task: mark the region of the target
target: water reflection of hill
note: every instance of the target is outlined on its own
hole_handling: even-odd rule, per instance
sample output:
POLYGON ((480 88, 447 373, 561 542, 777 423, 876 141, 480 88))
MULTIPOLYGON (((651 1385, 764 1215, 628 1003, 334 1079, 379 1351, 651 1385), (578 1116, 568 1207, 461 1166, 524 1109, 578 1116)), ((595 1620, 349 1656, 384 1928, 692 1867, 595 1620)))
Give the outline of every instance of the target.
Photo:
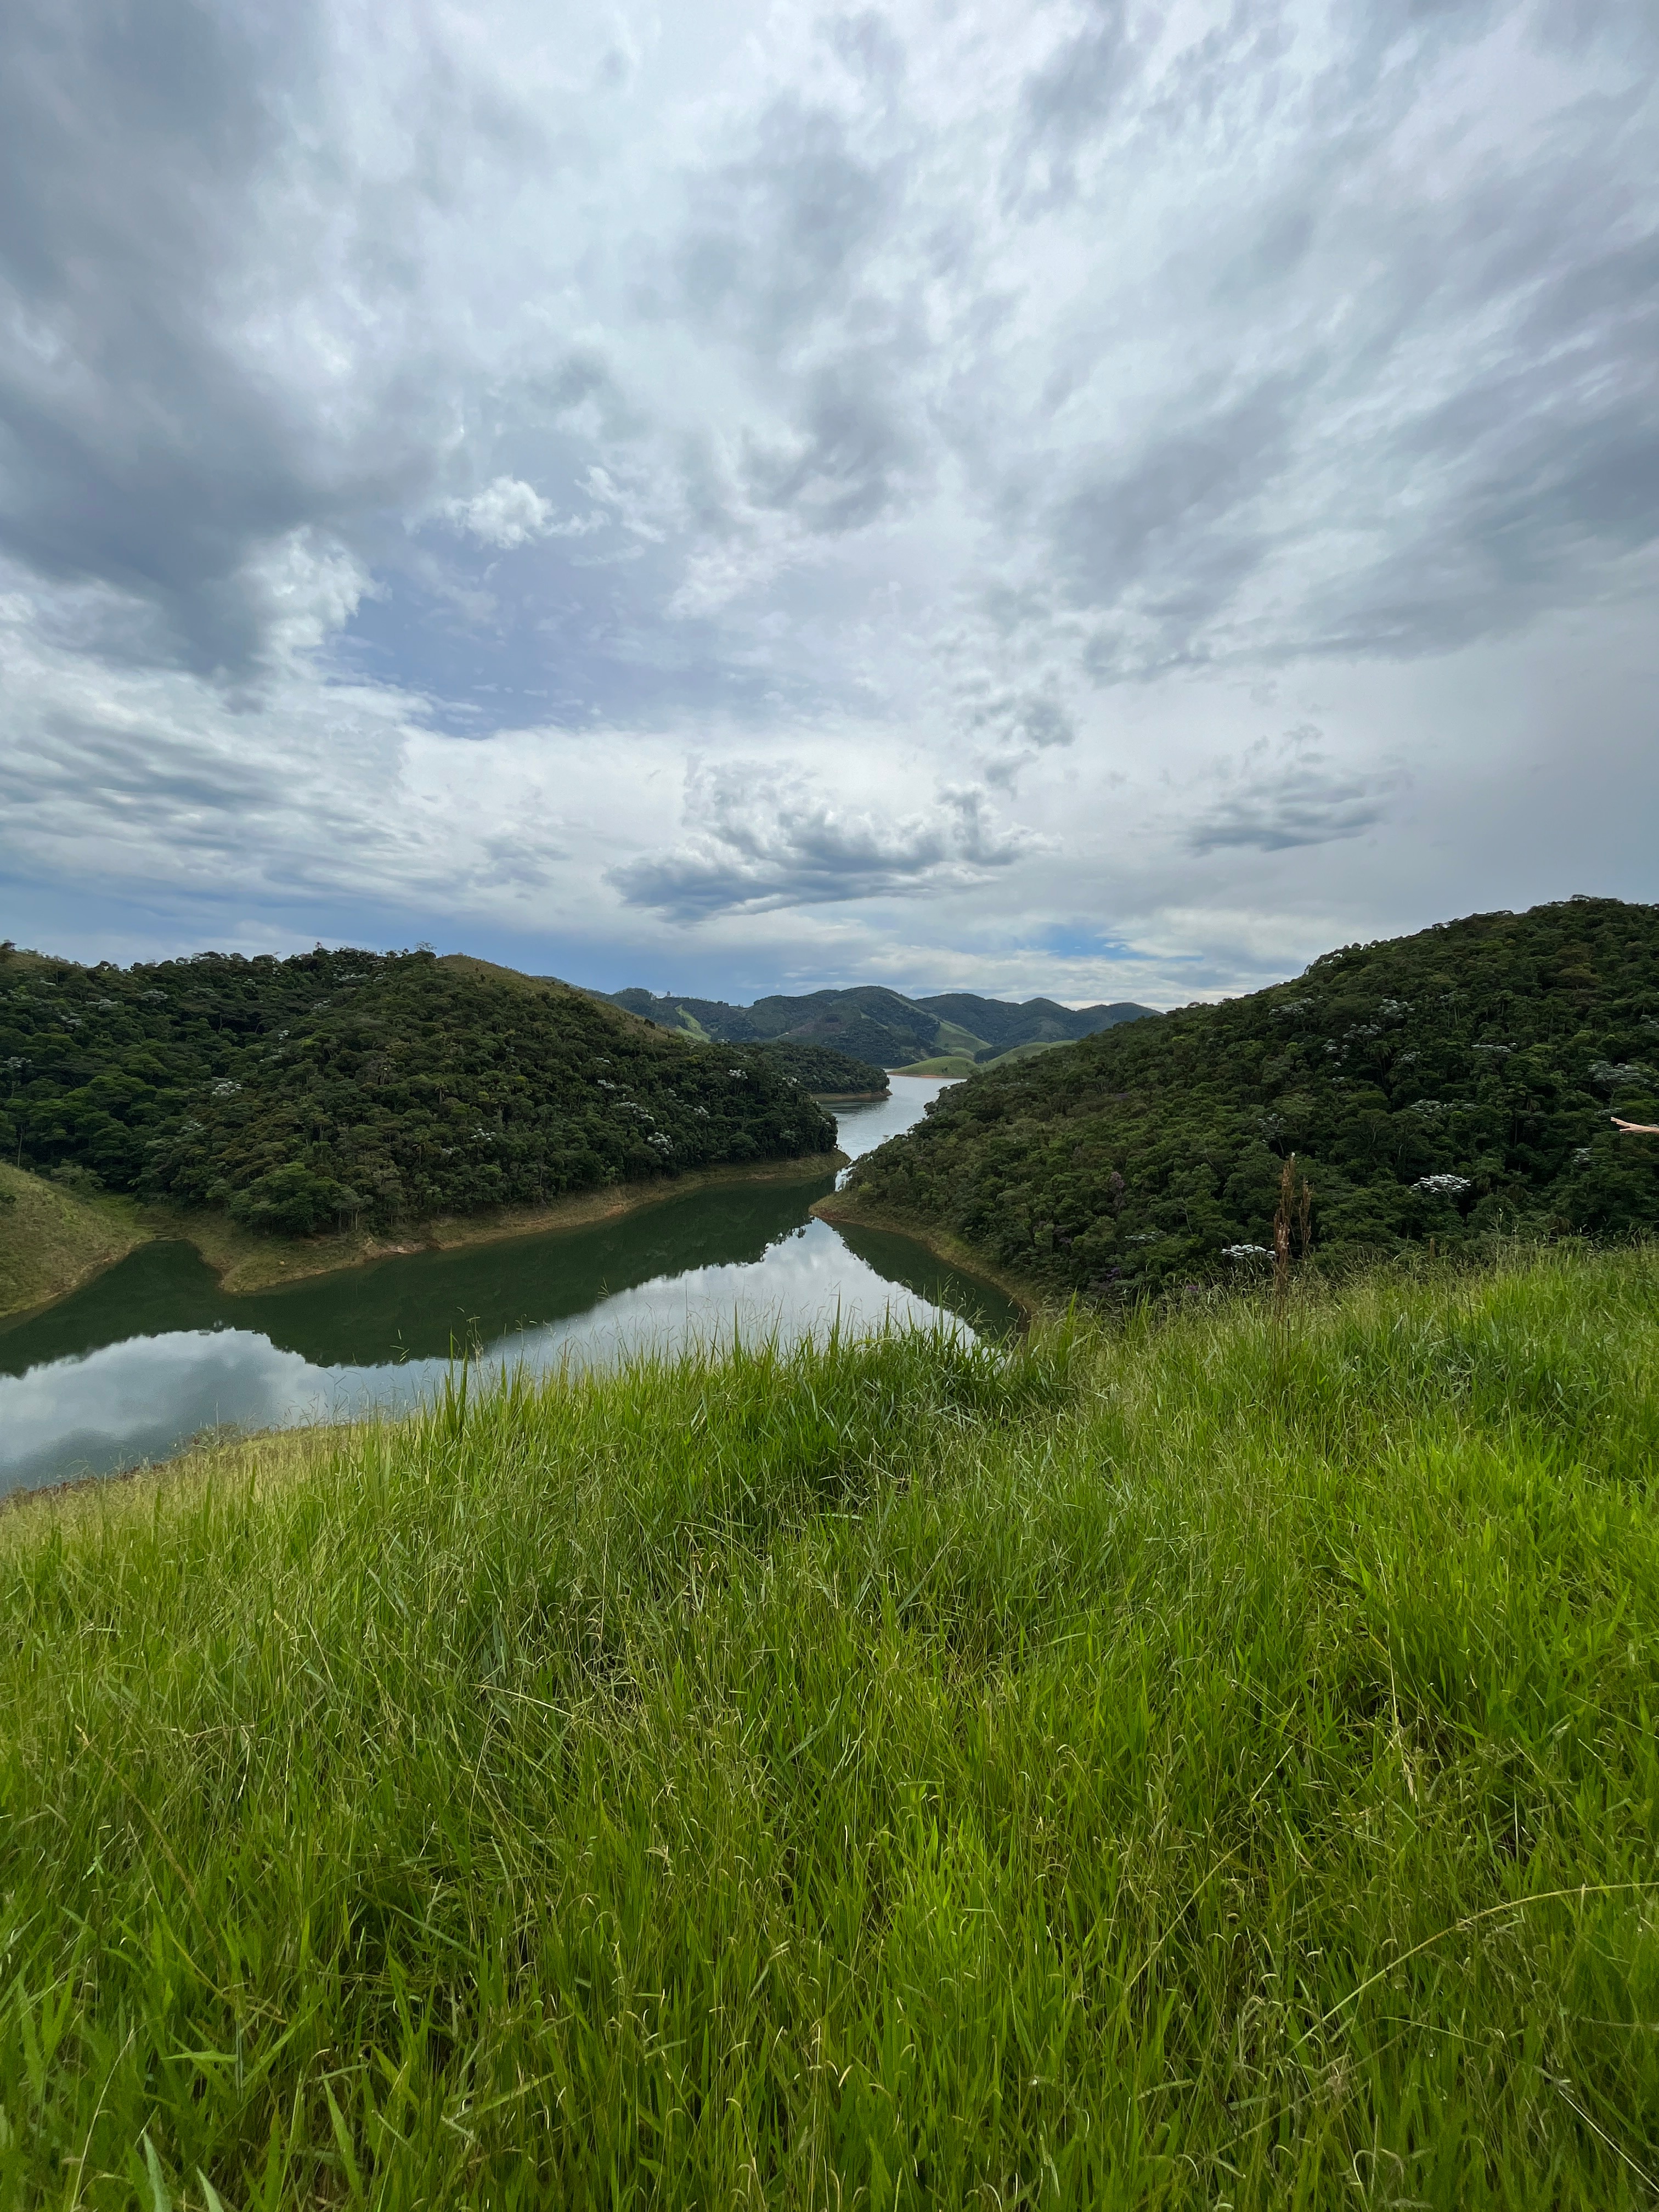
POLYGON ((961 1316, 981 1334, 1004 1336, 1017 1324, 1017 1310, 1005 1294, 961 1273, 908 1237, 860 1224, 836 1223, 836 1233, 848 1248, 877 1274, 923 1300, 961 1316))
POLYGON ((398 1358, 446 1357, 453 1346, 493 1342, 517 1329, 582 1314, 605 1297, 655 1278, 761 1261, 769 1248, 808 1221, 811 1203, 834 1188, 828 1176, 791 1184, 734 1185, 696 1192, 597 1228, 392 1259, 259 1295, 228 1297, 191 1246, 168 1243, 143 1247, 69 1300, 0 1335, 0 1372, 13 1373, 140 1334, 231 1328, 258 1333, 319 1366, 374 1365, 398 1358))

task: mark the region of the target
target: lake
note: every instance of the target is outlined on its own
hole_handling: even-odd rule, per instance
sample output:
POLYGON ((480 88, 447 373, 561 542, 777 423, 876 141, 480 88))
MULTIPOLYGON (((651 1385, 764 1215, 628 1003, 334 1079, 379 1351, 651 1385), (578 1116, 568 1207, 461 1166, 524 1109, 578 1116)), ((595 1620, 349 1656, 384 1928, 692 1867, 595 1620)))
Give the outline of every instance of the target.
MULTIPOLYGON (((145 1245, 70 1297, 0 1330, 0 1493, 162 1458, 204 1430, 263 1429, 409 1407, 441 1383, 455 1353, 475 1349, 485 1361, 544 1368, 611 1361, 627 1351, 776 1330, 782 1337, 878 1325, 885 1316, 1002 1334, 1017 1326, 1017 1310, 1004 1297, 898 1236, 814 1221, 809 1207, 835 1185, 825 1176, 796 1182, 735 1183, 666 1199, 605 1224, 386 1260, 252 1296, 227 1297, 191 1246, 173 1241, 145 1245)), ((854 1158, 915 1122, 944 1082, 897 1078, 890 1099, 835 1106, 842 1150, 854 1158)))

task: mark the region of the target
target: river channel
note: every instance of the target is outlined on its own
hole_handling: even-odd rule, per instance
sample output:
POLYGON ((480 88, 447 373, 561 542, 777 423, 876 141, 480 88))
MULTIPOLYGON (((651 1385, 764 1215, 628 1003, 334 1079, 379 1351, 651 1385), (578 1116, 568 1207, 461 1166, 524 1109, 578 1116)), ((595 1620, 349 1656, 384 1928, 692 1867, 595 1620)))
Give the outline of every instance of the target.
MULTIPOLYGON (((143 1246, 70 1297, 0 1331, 0 1493, 161 1459, 205 1430, 257 1430, 408 1407, 440 1384, 456 1353, 534 1369, 611 1362, 626 1352, 775 1332, 782 1337, 878 1326, 884 1316, 1003 1334, 1018 1318, 1006 1297, 902 1237, 813 1220, 809 1207, 835 1185, 823 1176, 796 1182, 734 1183, 666 1199, 605 1224, 378 1261, 254 1296, 226 1296, 191 1246, 171 1241, 143 1246)), ((913 1123, 944 1084, 899 1077, 888 1100, 836 1106, 842 1150, 854 1158, 913 1123)))

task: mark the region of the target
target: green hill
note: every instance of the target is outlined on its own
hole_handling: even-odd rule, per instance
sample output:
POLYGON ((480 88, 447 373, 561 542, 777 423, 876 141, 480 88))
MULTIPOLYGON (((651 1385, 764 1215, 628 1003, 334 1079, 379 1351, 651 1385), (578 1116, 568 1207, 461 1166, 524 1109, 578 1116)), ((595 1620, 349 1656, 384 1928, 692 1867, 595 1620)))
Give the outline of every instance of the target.
POLYGON ((9 2208, 1185 2208, 1634 2210, 1659 2162, 1659 1255, 1563 1253, 1489 1274, 1428 1270, 1288 1304, 1222 1298, 1000 1349, 919 1335, 632 1363, 617 1372, 454 1388, 422 1418, 226 1445, 159 1475, 25 1501, 0 1516, 0 1865, 7 1983, 0 2056, 0 2200, 9 2208))
POLYGON ((1153 1010, 1127 1002, 1073 1010, 1043 998, 1017 1005, 964 993, 911 1000, 883 987, 865 986, 792 997, 772 995, 745 1007, 701 999, 659 995, 635 988, 613 994, 613 1002, 661 1026, 691 1035, 739 1042, 780 1038, 826 1044, 893 1070, 945 1055, 985 1063, 1022 1044, 1067 1042, 1147 1015, 1153 1010))
POLYGON ((758 1053, 784 1076, 816 1096, 826 1097, 858 1097, 884 1095, 890 1089, 887 1071, 879 1065, 824 1046, 784 1037, 746 1048, 758 1053))
POLYGON ((1073 1009, 1042 997, 1017 1005, 969 994, 954 994, 921 999, 915 1003, 977 1040, 975 1056, 985 1062, 1023 1046, 1069 1042, 1150 1015, 1154 1010, 1128 1001, 1073 1009))
POLYGON ((470 959, 321 950, 286 961, 208 953, 160 965, 94 969, 15 952, 0 967, 0 1067, 9 1079, 0 1114, 0 1154, 74 1182, 225 1210, 246 1226, 301 1235, 349 1221, 376 1228, 441 1213, 471 1213, 693 1169, 831 1151, 836 1127, 797 1079, 768 1054, 678 1040, 586 993, 470 959))
POLYGON ((1609 1109, 1659 1120, 1659 908, 1586 898, 1515 914, 1492 914, 1323 956, 1298 981, 1234 1000, 1114 1028, 1057 1051, 987 1070, 935 1103, 925 1123, 860 1162, 836 1209, 935 1228, 1053 1293, 1109 1296, 1249 1273, 1265 1263, 1285 1160, 1293 1152, 1311 1184, 1313 1242, 1328 1255, 1380 1255, 1432 1240, 1449 1249, 1500 1232, 1620 1234, 1659 1227, 1659 1143, 1617 1137, 1609 1109))

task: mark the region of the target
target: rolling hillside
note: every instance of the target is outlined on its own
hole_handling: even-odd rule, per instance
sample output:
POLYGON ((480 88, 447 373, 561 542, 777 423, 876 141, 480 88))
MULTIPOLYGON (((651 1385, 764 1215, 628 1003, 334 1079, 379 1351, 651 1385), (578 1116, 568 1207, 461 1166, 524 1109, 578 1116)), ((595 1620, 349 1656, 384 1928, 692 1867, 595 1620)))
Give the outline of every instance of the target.
POLYGON ((12 952, 0 965, 0 1061, 9 1094, 0 1106, 0 1154, 78 1188, 126 1191, 223 1210, 245 1226, 299 1236, 349 1222, 378 1227, 444 1212, 465 1214, 704 1167, 821 1154, 835 1147, 835 1123, 773 1055, 681 1039, 573 988, 468 959, 320 949, 287 961, 214 954, 122 971, 12 952))
POLYGON ((1267 1265, 1280 1180, 1291 1153, 1310 1188, 1310 1243, 1329 1255, 1384 1255, 1419 1243, 1453 1249, 1503 1232, 1621 1234, 1659 1228, 1659 1140, 1620 1138, 1609 1114, 1659 1120, 1659 908, 1589 899, 1462 920, 1395 941, 1350 947, 1322 957, 1299 980, 1218 1006, 1194 1006, 991 1071, 935 1102, 924 1125, 861 1160, 834 1211, 939 1231, 1054 1294, 1108 1297, 1219 1278, 1245 1279, 1267 1265))
POLYGON ((951 1056, 981 1066, 1021 1046, 1069 1042, 1142 1017, 1155 1011, 1127 1001, 1074 1010, 1042 997, 1018 1005, 963 993, 912 1000, 882 987, 866 986, 791 997, 772 995, 747 1006, 632 988, 611 995, 612 1002, 660 1026, 697 1037, 754 1042, 781 1038, 829 1045, 892 1070, 942 1056, 951 1056))

